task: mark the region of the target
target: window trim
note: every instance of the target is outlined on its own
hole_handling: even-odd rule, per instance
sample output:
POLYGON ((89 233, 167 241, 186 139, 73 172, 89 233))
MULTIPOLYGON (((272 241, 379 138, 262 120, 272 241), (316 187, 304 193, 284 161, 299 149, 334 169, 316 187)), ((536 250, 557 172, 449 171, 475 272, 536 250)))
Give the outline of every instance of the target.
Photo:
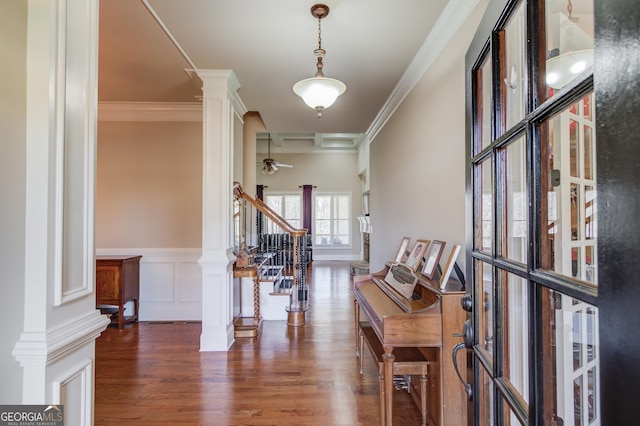
MULTIPOLYGON (((312 244, 314 249, 325 250, 349 250, 353 248, 353 194, 349 191, 315 191, 312 195, 313 200, 312 217, 313 228, 312 239, 312 244), (349 197, 348 233, 349 237, 349 244, 334 245, 334 244, 321 245, 315 243, 318 228, 316 224, 316 196, 345 196, 349 197)), ((334 220, 332 215, 330 221, 334 220)))

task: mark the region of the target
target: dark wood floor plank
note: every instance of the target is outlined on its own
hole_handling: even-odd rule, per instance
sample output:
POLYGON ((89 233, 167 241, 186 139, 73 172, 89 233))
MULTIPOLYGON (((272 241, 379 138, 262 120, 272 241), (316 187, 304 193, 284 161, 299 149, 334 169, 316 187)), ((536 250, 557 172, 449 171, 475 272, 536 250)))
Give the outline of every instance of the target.
MULTIPOLYGON (((348 262, 316 262, 310 271, 311 301, 307 326, 289 327, 285 321, 265 321, 261 335, 255 338, 237 339, 228 352, 199 352, 201 324, 192 322, 128 324, 122 331, 110 326, 96 342, 96 372, 95 425, 324 425, 380 425, 377 369, 369 355, 365 354, 365 374, 361 376, 355 355, 353 321, 353 302, 348 262)), ((394 395, 394 425, 419 425, 421 416, 408 394, 397 391, 394 395)))

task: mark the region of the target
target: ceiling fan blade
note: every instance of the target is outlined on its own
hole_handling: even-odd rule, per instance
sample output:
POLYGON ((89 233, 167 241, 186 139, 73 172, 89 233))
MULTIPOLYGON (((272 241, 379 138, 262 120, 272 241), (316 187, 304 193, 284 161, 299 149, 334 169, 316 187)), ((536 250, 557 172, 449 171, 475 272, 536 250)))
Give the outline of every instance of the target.
POLYGON ((291 168, 295 167, 292 165, 291 165, 278 162, 275 162, 274 164, 280 167, 291 168))

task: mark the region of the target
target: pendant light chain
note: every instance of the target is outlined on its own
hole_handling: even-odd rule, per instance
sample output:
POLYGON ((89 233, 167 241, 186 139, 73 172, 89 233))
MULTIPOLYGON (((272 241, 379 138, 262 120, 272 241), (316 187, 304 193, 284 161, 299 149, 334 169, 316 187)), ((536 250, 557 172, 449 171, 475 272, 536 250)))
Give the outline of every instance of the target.
POLYGON ((317 58, 317 62, 316 66, 317 70, 315 76, 318 77, 324 77, 323 70, 322 72, 323 66, 323 59, 326 53, 325 49, 322 49, 321 42, 321 22, 322 16, 318 16, 318 49, 314 50, 314 53, 317 58))
POLYGON ((318 50, 322 50, 321 43, 321 19, 322 18, 318 17, 318 50))

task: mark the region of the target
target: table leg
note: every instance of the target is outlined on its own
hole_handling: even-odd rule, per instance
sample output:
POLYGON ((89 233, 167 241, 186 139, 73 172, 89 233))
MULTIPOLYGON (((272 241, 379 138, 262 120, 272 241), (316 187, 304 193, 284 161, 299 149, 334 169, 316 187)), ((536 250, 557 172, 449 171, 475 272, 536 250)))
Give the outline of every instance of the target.
POLYGON ((356 341, 356 357, 360 357, 361 356, 358 338, 359 330, 359 321, 360 311, 358 302, 354 298, 354 326, 356 341))
POLYGON ((386 422, 385 403, 385 399, 384 394, 385 396, 384 375, 384 369, 383 365, 379 365, 379 377, 378 375, 379 382, 379 397, 380 401, 381 419, 381 426, 385 426, 386 422))
POLYGON ((420 380, 421 384, 421 406, 422 422, 422 426, 426 426, 427 425, 426 420, 427 422, 427 403, 426 405, 427 397, 427 377, 426 375, 422 375, 420 380))
POLYGON ((385 345, 384 350, 385 352, 383 356, 384 368, 385 402, 384 400, 385 408, 386 426, 392 426, 392 420, 393 418, 392 413, 393 391, 393 365, 396 357, 393 354, 393 347, 386 347, 385 345))
MULTIPOLYGON (((359 337, 358 348, 357 353, 362 354, 364 341, 364 335, 359 326, 358 328, 358 333, 359 337)), ((359 357, 360 370, 360 374, 363 375, 363 358, 365 358, 361 355, 359 357)))
POLYGON ((124 305, 121 301, 119 304, 118 317, 118 325, 119 331, 122 331, 124 326, 124 305))

